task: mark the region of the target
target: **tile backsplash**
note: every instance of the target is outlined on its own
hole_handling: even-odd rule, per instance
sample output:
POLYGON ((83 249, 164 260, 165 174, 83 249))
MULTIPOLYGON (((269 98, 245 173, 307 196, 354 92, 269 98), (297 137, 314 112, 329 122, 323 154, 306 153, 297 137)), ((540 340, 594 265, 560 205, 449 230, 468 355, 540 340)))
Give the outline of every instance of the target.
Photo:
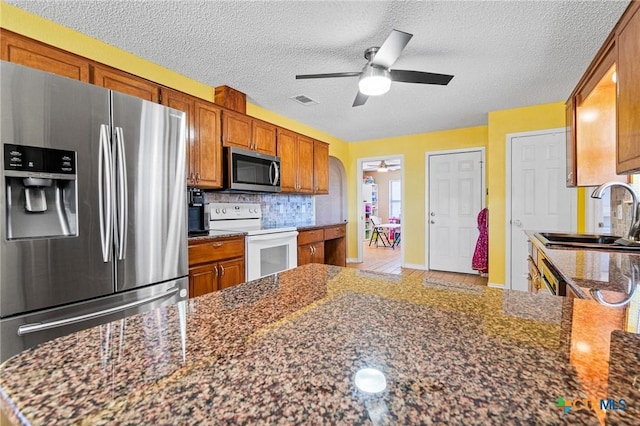
POLYGON ((615 235, 626 237, 632 223, 633 215, 633 209, 632 198, 629 192, 625 189, 618 187, 613 187, 611 190, 611 233, 615 235))
POLYGON ((313 195, 307 195, 248 193, 205 192, 205 202, 252 203, 257 203, 261 204, 262 212, 262 226, 298 226, 313 225, 315 222, 315 199, 313 195))

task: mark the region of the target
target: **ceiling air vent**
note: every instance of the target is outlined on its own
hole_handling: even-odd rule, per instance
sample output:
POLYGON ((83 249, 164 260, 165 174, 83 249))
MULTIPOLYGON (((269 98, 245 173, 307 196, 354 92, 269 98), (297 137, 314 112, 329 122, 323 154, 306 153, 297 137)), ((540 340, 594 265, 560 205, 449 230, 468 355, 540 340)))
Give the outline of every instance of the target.
POLYGON ((314 105, 318 104, 318 102, 310 98, 305 95, 298 95, 290 98, 291 99, 303 105, 307 106, 314 105))

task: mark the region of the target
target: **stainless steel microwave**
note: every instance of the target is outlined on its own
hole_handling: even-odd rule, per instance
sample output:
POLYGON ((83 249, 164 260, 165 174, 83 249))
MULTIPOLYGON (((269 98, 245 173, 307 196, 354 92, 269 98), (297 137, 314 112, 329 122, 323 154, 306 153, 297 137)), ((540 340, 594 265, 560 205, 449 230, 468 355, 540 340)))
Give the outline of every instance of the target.
POLYGON ((246 191, 271 192, 281 192, 280 175, 280 157, 273 156, 234 147, 225 147, 225 189, 229 190, 246 191))

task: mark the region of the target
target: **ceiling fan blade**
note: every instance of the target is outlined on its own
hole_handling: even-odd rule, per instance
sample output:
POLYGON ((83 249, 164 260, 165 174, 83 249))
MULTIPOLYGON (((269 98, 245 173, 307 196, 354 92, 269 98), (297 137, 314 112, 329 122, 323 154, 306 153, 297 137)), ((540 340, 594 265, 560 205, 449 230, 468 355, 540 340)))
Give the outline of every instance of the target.
POLYGON ((364 105, 368 98, 368 96, 363 94, 359 91, 358 92, 352 106, 353 107, 364 105))
POLYGON ((405 70, 390 70, 392 82, 393 81, 399 82, 414 83, 444 85, 448 84, 454 76, 452 75, 432 73, 428 72, 405 70))
POLYGON ((400 31, 394 29, 376 53, 371 63, 388 69, 396 61, 407 44, 412 37, 412 34, 400 31))
POLYGON ((324 78, 347 77, 355 77, 360 76, 361 72, 343 72, 341 73, 332 73, 318 74, 296 75, 296 79, 309 79, 324 78))

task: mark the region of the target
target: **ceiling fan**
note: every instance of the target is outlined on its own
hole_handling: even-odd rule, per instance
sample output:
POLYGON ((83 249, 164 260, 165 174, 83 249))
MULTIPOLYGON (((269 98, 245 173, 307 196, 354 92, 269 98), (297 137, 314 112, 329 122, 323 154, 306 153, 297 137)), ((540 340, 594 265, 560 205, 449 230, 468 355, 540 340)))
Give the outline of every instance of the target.
POLYGON ((389 89, 392 81, 400 82, 426 84, 447 85, 454 75, 441 74, 419 71, 390 69, 406 46, 413 35, 394 29, 388 37, 380 47, 371 47, 365 50, 364 55, 368 62, 360 72, 349 72, 317 74, 296 75, 296 79, 332 78, 339 77, 359 77, 359 89, 352 107, 363 105, 367 100, 369 96, 375 96, 385 94, 389 89))
POLYGON ((382 172, 398 170, 400 169, 400 159, 390 159, 392 160, 371 161, 363 162, 363 171, 375 171, 382 172))

